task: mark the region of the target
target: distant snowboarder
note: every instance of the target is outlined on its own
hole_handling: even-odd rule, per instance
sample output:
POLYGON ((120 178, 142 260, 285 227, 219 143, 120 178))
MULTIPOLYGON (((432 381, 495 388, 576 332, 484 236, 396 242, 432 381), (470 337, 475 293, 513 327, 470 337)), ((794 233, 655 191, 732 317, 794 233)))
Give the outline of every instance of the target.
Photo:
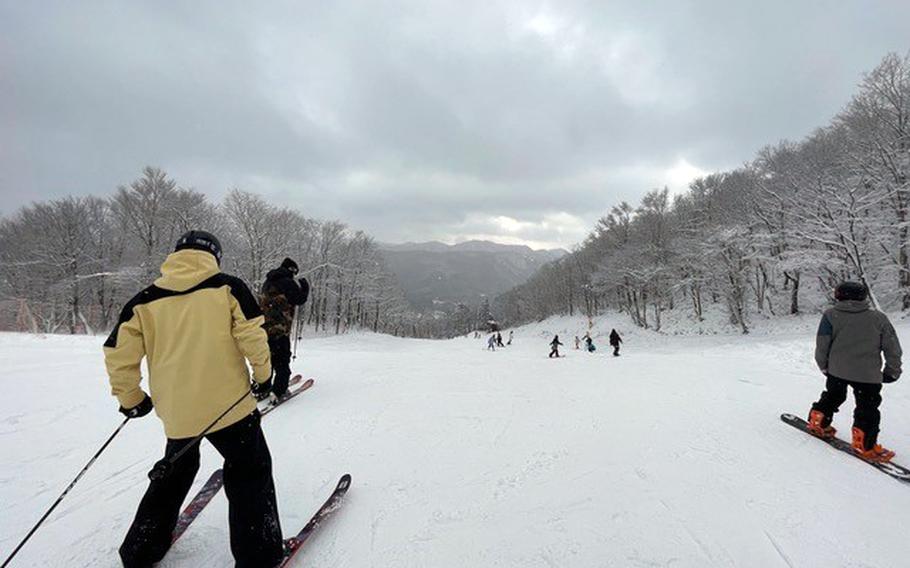
POLYGON ((595 344, 594 346, 593 340, 589 334, 586 334, 584 340, 585 338, 586 350, 589 352, 593 353, 596 349, 595 344))
POLYGON ((510 329, 509 336, 507 343, 509 346, 512 344, 514 332, 511 330, 510 329))
POLYGON ((622 343, 622 339, 615 329, 612 329, 609 338, 609 344, 614 348, 613 356, 620 356, 620 344, 622 343))
POLYGON ((292 354, 290 338, 292 331, 296 307, 301 306, 307 301, 310 287, 306 278, 294 279, 299 270, 296 262, 289 258, 285 258, 279 267, 268 272, 262 287, 260 298, 260 307, 265 317, 264 327, 268 335, 272 366, 274 371, 274 382, 272 393, 279 399, 286 394, 291 373, 290 364, 292 354))
POLYGON ((558 349, 559 346, 563 345, 559 340, 558 335, 555 335, 553 339, 550 343, 551 348, 551 352, 549 354, 550 358, 556 357, 560 357, 558 349))
POLYGON ((575 338, 575 349, 578 350, 580 349, 581 340, 580 340, 579 336, 576 335, 575 338))
POLYGON ((496 334, 492 334, 488 339, 487 346, 488 350, 490 350, 495 351, 497 342, 496 339, 496 334))
POLYGON ((843 282, 835 288, 835 305, 824 312, 817 332, 815 357, 818 367, 827 378, 825 390, 821 394, 820 399, 812 405, 808 420, 810 432, 819 437, 833 437, 836 431, 831 425, 833 417, 847 397, 847 386, 852 387, 856 403, 852 433, 853 450, 864 459, 886 462, 894 456, 894 452, 878 444, 882 384, 894 382, 900 377, 902 350, 894 328, 885 314, 870 308, 867 288, 863 284, 855 282, 843 282), (882 354, 886 364, 882 370, 882 354))
POLYGON ((505 347, 502 336, 501 332, 497 332, 496 337, 497 346, 500 347, 505 347))
POLYGON ((154 408, 164 425, 167 440, 164 459, 152 470, 169 464, 166 475, 152 479, 119 551, 124 566, 151 566, 161 560, 170 547, 178 514, 200 465, 200 448, 196 443, 174 462, 173 457, 220 415, 224 416, 205 437, 224 458, 224 482, 228 499, 231 550, 238 566, 275 566, 283 558, 283 544, 272 473, 272 461, 251 390, 251 380, 247 365, 252 366, 252 392, 269 392, 271 385, 270 353, 262 313, 251 291, 241 279, 220 272, 221 245, 213 235, 204 231, 189 231, 179 239, 174 250, 161 265, 162 276, 124 305, 118 321, 103 347, 112 394, 118 398, 121 412, 130 418, 145 416, 154 408), (141 359, 146 358, 151 396, 141 389, 141 359))

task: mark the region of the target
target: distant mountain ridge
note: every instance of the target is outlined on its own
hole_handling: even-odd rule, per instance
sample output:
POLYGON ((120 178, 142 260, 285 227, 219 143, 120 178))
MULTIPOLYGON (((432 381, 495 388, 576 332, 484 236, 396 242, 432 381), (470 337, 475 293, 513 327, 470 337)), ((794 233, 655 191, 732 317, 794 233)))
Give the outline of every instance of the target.
POLYGON ((419 310, 431 310, 450 311, 460 302, 475 306, 485 296, 492 297, 527 281, 541 266, 566 254, 562 249, 534 250, 524 245, 510 245, 486 241, 473 240, 451 245, 435 241, 416 243, 411 242, 398 244, 380 243, 379 247, 389 267, 397 277, 408 301, 419 310))
POLYGON ((418 251, 441 252, 461 251, 484 252, 518 252, 539 255, 552 255, 554 259, 568 253, 562 249, 532 249, 526 245, 516 245, 477 240, 470 240, 451 245, 437 241, 394 243, 378 243, 379 248, 383 250, 402 251, 418 251))

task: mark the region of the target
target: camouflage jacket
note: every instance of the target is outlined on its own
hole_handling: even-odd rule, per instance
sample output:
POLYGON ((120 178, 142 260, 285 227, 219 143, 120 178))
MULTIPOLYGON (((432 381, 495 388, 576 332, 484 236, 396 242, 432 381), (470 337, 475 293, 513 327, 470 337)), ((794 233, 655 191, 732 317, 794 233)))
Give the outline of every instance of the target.
POLYGON ((309 284, 305 278, 295 281, 292 274, 287 268, 279 267, 269 272, 263 285, 260 296, 260 307, 265 317, 265 322, 263 326, 270 338, 286 336, 291 333, 296 307, 303 304, 307 301, 309 292, 309 284))

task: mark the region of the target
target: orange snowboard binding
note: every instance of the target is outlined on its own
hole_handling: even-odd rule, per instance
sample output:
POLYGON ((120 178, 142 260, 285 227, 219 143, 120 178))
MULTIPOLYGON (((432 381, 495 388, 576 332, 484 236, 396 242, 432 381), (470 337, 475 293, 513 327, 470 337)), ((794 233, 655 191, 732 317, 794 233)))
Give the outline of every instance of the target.
POLYGON ((895 452, 885 448, 878 444, 874 444, 872 448, 866 448, 865 439, 865 433, 859 428, 853 426, 852 433, 852 447, 859 457, 868 461, 881 463, 888 462, 894 457, 895 452))
POLYGON ((826 425, 826 416, 822 411, 816 410, 811 410, 809 416, 807 430, 813 435, 825 439, 833 438, 836 434, 836 429, 830 426, 830 420, 826 425))

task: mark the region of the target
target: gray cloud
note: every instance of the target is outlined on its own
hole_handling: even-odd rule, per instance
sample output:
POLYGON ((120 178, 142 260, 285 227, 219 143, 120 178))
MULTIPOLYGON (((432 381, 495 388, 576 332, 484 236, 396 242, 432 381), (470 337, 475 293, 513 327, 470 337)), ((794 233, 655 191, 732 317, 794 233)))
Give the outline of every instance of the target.
POLYGON ((3 3, 0 7, 0 208, 8 213, 27 201, 76 193, 107 193, 136 176, 143 165, 154 164, 216 199, 232 186, 240 186, 318 217, 339 217, 386 240, 459 239, 483 236, 544 246, 572 244, 598 216, 621 199, 633 201, 651 188, 670 183, 679 190, 694 173, 735 166, 751 158, 757 148, 785 137, 798 138, 824 123, 847 102, 861 76, 888 51, 906 52, 910 4, 899 0, 858 3, 779 0, 753 4, 724 2, 528 3, 507 2, 267 3, 198 2, 178 7, 156 3, 3 3))

